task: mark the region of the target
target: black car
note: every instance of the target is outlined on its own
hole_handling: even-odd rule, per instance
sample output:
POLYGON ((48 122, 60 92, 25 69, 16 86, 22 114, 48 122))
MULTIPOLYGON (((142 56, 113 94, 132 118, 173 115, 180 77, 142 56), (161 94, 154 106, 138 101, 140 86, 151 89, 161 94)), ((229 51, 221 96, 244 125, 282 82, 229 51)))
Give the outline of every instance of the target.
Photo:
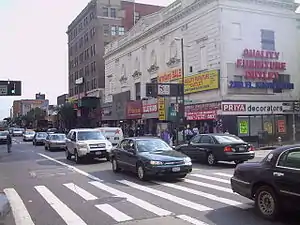
POLYGON ((237 164, 241 163, 250 159, 254 159, 255 155, 253 146, 245 142, 237 136, 230 134, 217 134, 200 134, 193 137, 187 144, 183 144, 176 147, 175 146, 175 150, 183 153, 190 157, 192 160, 205 162, 209 165, 213 165, 220 161, 233 161, 237 164))
POLYGON ((132 171, 137 173, 139 180, 146 180, 151 176, 170 176, 174 177, 183 178, 192 171, 192 166, 191 159, 187 156, 179 152, 175 151, 167 144, 162 140, 158 138, 148 137, 135 137, 131 138, 127 138, 121 141, 119 145, 114 149, 112 150, 111 155, 112 168, 114 172, 118 172, 121 169, 132 171))
POLYGON ((267 219, 275 219, 281 210, 284 209, 300 210, 300 145, 292 145, 278 148, 269 153, 261 162, 253 163, 245 163, 237 166, 235 170, 234 175, 231 179, 231 186, 233 191, 247 198, 254 200, 256 209, 260 215, 267 219))
POLYGON ((33 145, 37 146, 38 145, 44 145, 45 143, 46 138, 48 134, 45 132, 38 132, 36 133, 35 134, 33 140, 33 145))

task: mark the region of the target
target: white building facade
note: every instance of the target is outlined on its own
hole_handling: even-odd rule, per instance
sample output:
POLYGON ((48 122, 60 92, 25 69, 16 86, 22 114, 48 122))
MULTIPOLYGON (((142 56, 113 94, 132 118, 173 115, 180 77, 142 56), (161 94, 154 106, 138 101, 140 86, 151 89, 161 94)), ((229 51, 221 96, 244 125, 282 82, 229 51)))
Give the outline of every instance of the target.
MULTIPOLYGON (((161 11, 143 18, 123 37, 113 42, 106 47, 105 54, 105 102, 112 108, 111 116, 118 107, 124 110, 113 118, 106 117, 107 120, 125 120, 128 115, 128 110, 139 106, 130 106, 120 105, 116 107, 112 106, 118 102, 122 102, 140 100, 146 96, 146 83, 155 82, 176 82, 181 76, 181 49, 179 40, 183 38, 185 89, 185 113, 189 124, 200 128, 201 132, 213 132, 225 129, 247 139, 256 139, 262 131, 266 131, 272 136, 288 137, 291 125, 290 106, 292 102, 299 99, 300 92, 299 88, 300 56, 300 27, 299 17, 295 12, 297 6, 293 0, 209 0, 178 0, 161 11), (113 98, 129 92, 129 99, 113 98)), ((169 120, 169 99, 165 100, 166 105, 154 107, 152 111, 148 112, 148 103, 157 104, 157 100, 151 100, 141 102, 141 108, 136 118, 169 120), (166 113, 159 112, 162 108, 166 113)))

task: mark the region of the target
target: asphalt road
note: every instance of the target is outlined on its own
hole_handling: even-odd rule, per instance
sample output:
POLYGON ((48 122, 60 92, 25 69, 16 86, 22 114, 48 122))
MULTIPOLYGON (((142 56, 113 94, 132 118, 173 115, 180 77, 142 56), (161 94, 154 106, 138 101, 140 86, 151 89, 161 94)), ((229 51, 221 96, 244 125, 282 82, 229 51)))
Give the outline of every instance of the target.
MULTIPOLYGON (((77 165, 72 161, 67 161, 63 152, 53 152, 45 151, 43 146, 36 147, 29 143, 24 143, 19 139, 14 141, 12 153, 7 153, 5 146, 0 146, 0 191, 4 190, 11 202, 12 208, 17 225, 93 225, 130 224, 145 225, 151 224, 164 225, 168 224, 177 225, 191 224, 204 225, 299 225, 300 217, 292 214, 282 216, 281 221, 271 223, 260 218, 255 215, 252 202, 236 194, 232 193, 229 180, 234 170, 234 164, 221 164, 211 167, 199 164, 193 164, 194 170, 185 180, 171 181, 160 180, 149 182, 139 182, 133 174, 124 173, 116 174, 112 173, 110 163, 103 160, 98 160, 82 165, 77 165)), ((265 153, 260 153, 258 157, 263 157, 265 153)))

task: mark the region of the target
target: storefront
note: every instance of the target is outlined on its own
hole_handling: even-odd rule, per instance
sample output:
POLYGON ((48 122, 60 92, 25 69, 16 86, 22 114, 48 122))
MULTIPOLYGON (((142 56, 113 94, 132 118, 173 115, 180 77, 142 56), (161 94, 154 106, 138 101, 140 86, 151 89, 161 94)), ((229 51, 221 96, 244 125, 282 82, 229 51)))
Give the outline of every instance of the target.
POLYGON ((244 140, 256 142, 259 138, 262 133, 265 132, 270 140, 274 142, 279 135, 284 141, 292 137, 292 117, 291 106, 285 106, 286 104, 282 102, 222 102, 221 112, 222 118, 223 129, 227 130, 231 133, 243 138, 244 140))
POLYGON ((130 127, 134 127, 134 128, 141 123, 142 115, 142 101, 138 100, 136 101, 131 101, 127 102, 126 109, 126 118, 127 122, 130 127))
POLYGON ((145 134, 149 134, 156 135, 157 130, 158 114, 158 103, 157 98, 149 98, 151 99, 143 100, 142 101, 142 116, 144 127, 145 134))
POLYGON ((196 127, 198 128, 200 133, 213 133, 217 132, 217 128, 216 124, 217 118, 218 120, 217 114, 221 107, 221 103, 219 102, 213 102, 211 103, 197 104, 185 106, 185 115, 187 122, 192 128, 196 127))

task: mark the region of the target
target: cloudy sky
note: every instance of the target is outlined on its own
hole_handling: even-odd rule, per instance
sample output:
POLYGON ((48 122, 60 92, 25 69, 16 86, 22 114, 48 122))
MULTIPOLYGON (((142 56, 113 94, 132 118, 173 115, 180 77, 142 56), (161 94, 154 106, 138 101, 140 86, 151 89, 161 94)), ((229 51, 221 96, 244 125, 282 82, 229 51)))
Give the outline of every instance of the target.
MULTIPOLYGON (((22 80, 23 84, 23 93, 22 98, 34 98, 36 93, 40 92, 45 93, 51 104, 56 104, 56 97, 61 94, 67 93, 67 40, 65 32, 68 25, 73 19, 90 0, 0 0, 0 79, 22 80)), ((21 98, 5 97, 0 97, 0 119, 8 116, 13 100, 21 98)), ((137 2, 153 4, 166 5, 170 4, 174 0, 138 0, 137 2)))

